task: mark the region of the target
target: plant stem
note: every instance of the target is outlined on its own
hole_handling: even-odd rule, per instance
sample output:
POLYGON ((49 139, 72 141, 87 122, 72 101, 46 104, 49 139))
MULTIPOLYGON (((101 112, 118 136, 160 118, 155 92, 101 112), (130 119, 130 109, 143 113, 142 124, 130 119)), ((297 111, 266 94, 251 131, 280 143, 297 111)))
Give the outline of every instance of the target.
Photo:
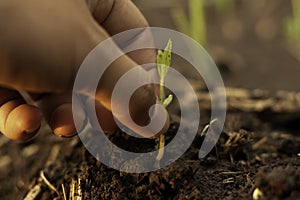
MULTIPOLYGON (((158 143, 159 141, 158 150, 158 154, 157 154, 155 166, 158 168, 160 168, 160 161, 162 158, 164 154, 165 138, 164 134, 162 134, 159 136, 158 143)), ((163 103, 165 98, 164 93, 164 78, 161 78, 160 81, 160 102, 163 103)))
POLYGON ((165 98, 164 89, 164 79, 161 78, 160 83, 160 102, 163 103, 165 98))
POLYGON ((157 165, 156 163, 157 167, 160 167, 159 162, 162 158, 164 154, 164 150, 163 149, 165 145, 165 135, 163 134, 161 134, 159 138, 159 145, 158 154, 156 158, 156 161, 158 161, 157 165))

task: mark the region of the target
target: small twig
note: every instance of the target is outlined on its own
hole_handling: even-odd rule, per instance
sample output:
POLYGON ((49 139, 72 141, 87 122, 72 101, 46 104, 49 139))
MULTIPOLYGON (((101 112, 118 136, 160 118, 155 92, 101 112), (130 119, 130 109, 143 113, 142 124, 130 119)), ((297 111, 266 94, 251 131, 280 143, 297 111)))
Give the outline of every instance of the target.
POLYGON ((219 173, 225 175, 231 175, 240 174, 243 172, 238 172, 228 171, 224 171, 219 173))
POLYGON ((233 177, 229 177, 231 178, 228 178, 224 180, 223 181, 224 185, 225 184, 233 183, 234 182, 234 178, 233 177))
POLYGON ((50 189, 53 191, 59 196, 59 192, 58 191, 50 182, 45 176, 43 169, 41 172, 40 170, 40 176, 43 181, 49 188, 50 189))
POLYGON ((81 180, 82 179, 78 178, 77 192, 77 198, 78 196, 77 200, 82 200, 82 195, 81 184, 81 180))
POLYGON ((268 140, 269 138, 266 136, 262 138, 257 142, 252 145, 252 149, 254 150, 258 150, 261 146, 265 145, 265 144, 268 140))
POLYGON ((70 192, 69 196, 71 200, 75 200, 75 183, 74 179, 72 179, 70 187, 70 192))
POLYGON ((24 199, 25 200, 33 200, 37 199, 38 196, 41 192, 42 191, 41 186, 42 185, 38 184, 34 186, 29 192, 24 199))
POLYGON ((64 184, 60 185, 62 186, 62 191, 64 200, 67 200, 66 194, 64 186, 64 184))

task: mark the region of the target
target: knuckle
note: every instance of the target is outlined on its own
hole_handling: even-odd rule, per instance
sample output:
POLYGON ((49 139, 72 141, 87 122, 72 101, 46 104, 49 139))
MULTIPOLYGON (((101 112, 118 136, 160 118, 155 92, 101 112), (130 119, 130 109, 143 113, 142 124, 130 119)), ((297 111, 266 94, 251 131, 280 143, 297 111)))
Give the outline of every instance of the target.
POLYGON ((113 9, 115 2, 115 0, 86 0, 88 6, 92 15, 96 18, 99 23, 102 23, 110 14, 113 9))

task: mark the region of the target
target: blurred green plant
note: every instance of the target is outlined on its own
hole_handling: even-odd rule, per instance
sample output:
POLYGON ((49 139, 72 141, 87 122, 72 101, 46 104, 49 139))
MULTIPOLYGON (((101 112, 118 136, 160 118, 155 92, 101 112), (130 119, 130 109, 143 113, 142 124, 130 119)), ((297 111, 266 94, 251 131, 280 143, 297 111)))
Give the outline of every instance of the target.
POLYGON ((213 5, 218 13, 223 14, 225 13, 226 14, 229 12, 233 12, 234 4, 235 3, 234 0, 211 0, 213 5))
POLYGON ((293 16, 289 18, 286 22, 286 33, 288 37, 295 39, 300 39, 300 1, 298 0, 291 0, 293 12, 293 16))
POLYGON ((176 8, 171 9, 171 14, 173 18, 175 24, 179 30, 181 32, 191 37, 203 46, 206 46, 206 22, 204 6, 204 0, 188 0, 189 16, 187 16, 183 8, 176 7, 176 8))
POLYGON ((179 31, 191 37, 204 47, 207 46, 207 32, 205 6, 209 3, 216 9, 217 13, 223 15, 228 13, 232 11, 234 6, 234 0, 188 0, 188 15, 182 7, 176 7, 171 9, 171 15, 175 24, 179 31))
POLYGON ((289 44, 289 48, 290 48, 292 54, 295 55, 298 60, 300 60, 300 1, 298 0, 291 0, 291 3, 293 12, 293 16, 287 19, 285 25, 285 35, 287 36, 289 44))

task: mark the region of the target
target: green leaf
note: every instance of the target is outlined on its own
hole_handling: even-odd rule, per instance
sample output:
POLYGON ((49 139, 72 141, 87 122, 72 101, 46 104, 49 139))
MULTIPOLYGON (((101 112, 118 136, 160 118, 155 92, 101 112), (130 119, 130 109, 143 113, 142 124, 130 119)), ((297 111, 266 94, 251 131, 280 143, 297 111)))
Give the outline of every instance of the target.
POLYGON ((162 66, 164 63, 163 58, 163 54, 162 50, 158 50, 157 57, 157 66, 158 72, 161 78, 162 70, 162 66))
POLYGON ((168 42, 168 43, 165 49, 164 54, 165 64, 164 62, 166 69, 166 74, 169 67, 170 67, 171 59, 171 58, 172 42, 170 38, 168 42))
POLYGON ((171 103, 173 99, 173 95, 170 94, 164 101, 163 104, 164 107, 166 107, 171 103))
POLYGON ((170 38, 169 40, 164 50, 165 51, 159 50, 158 49, 157 58, 157 68, 160 78, 160 93, 159 98, 162 103, 163 103, 165 98, 164 93, 164 81, 171 63, 171 58, 172 42, 170 38))

